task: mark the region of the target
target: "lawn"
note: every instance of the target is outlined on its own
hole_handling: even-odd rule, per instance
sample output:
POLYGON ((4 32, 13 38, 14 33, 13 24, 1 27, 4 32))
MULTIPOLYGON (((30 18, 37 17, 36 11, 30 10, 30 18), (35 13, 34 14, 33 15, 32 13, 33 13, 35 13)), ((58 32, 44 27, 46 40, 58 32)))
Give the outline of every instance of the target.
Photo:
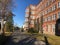
POLYGON ((60 36, 49 35, 45 35, 47 36, 47 39, 50 45, 60 45, 60 36))
MULTIPOLYGON (((49 44, 52 45, 60 45, 60 36, 50 35, 45 35, 49 44)), ((39 40, 41 40, 45 42, 46 41, 44 37, 44 36, 39 35, 35 37, 39 40)))
MULTIPOLYGON (((60 45, 60 36, 50 35, 46 35, 42 36, 41 34, 34 33, 32 34, 37 34, 33 37, 36 37, 37 40, 42 40, 40 41, 46 42, 45 38, 43 37, 46 36, 47 40, 50 45, 60 45)), ((32 33, 28 33, 26 34, 30 34, 32 33)))
POLYGON ((5 32, 5 36, 11 36, 12 32, 5 32))
POLYGON ((39 33, 36 37, 37 41, 38 40, 44 41, 44 37, 40 34, 39 33))

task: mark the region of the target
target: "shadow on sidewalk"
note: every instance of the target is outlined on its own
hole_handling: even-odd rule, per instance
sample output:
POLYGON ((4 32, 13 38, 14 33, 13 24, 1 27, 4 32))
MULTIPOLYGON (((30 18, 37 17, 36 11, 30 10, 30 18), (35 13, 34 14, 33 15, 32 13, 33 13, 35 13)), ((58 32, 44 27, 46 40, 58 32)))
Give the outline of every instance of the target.
MULTIPOLYGON (((30 37, 24 39, 19 41, 19 42, 14 42, 11 36, 10 38, 6 41, 4 45, 34 45, 34 42, 35 42, 36 38, 30 38, 30 37), (31 40, 30 39, 31 39, 31 40), (30 40, 30 41, 29 41, 30 40)), ((16 38, 15 38, 16 39, 16 38)))
POLYGON ((46 36, 44 36, 45 41, 46 45, 50 45, 49 44, 48 40, 46 36))
POLYGON ((10 36, 8 36, 0 35, 0 45, 4 45, 2 44, 6 43, 6 39, 7 41, 10 36))
POLYGON ((34 39, 30 40, 31 41, 25 40, 20 41, 16 44, 19 45, 34 45, 34 43, 36 39, 35 37, 34 39))

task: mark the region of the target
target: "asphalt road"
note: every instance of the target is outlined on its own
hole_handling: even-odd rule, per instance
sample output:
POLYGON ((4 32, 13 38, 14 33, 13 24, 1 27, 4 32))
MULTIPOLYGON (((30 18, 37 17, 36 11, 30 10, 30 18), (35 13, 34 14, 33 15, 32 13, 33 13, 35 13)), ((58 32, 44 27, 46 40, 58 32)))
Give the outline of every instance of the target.
POLYGON ((23 33, 25 32, 22 33, 18 31, 15 31, 10 38, 10 39, 7 40, 9 41, 5 41, 7 42, 3 45, 45 45, 45 43, 40 41, 37 41, 36 38, 33 38, 34 35, 30 35, 23 33))

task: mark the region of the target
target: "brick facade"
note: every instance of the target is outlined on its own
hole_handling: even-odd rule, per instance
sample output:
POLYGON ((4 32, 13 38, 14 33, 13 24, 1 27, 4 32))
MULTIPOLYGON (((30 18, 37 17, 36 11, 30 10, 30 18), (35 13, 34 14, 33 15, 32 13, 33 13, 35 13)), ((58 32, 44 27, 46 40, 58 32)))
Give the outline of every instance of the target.
MULTIPOLYGON (((41 17, 42 17, 42 27, 43 27, 43 33, 45 33, 45 34, 53 34, 54 35, 56 32, 55 32, 56 31, 56 21, 60 18, 60 0, 42 0, 37 6, 34 6, 36 8, 33 10, 33 9, 30 9, 31 11, 30 11, 32 13, 34 11, 35 11, 34 14, 29 14, 30 16, 35 16, 34 20, 33 21, 35 20, 36 21, 39 18, 39 24, 41 22, 41 17), (33 11, 32 10, 33 10, 33 11)), ((35 27, 33 26, 34 24, 32 25, 30 24, 30 27, 35 27)), ((33 5, 30 5, 30 8, 32 8, 31 6, 33 6, 33 5)), ((30 23, 32 20, 30 20, 30 23)), ((31 18, 28 18, 31 19, 31 18)), ((40 25, 40 24, 39 25, 40 25)))

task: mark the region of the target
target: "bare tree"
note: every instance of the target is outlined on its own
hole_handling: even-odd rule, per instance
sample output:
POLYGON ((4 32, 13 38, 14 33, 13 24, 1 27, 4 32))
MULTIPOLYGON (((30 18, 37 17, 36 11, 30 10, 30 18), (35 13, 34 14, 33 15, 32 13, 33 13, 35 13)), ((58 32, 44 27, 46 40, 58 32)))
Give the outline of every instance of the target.
POLYGON ((13 5, 13 0, 0 0, 0 16, 2 19, 2 24, 3 28, 2 26, 3 33, 4 35, 4 21, 6 17, 8 14, 8 12, 12 11, 13 5))

